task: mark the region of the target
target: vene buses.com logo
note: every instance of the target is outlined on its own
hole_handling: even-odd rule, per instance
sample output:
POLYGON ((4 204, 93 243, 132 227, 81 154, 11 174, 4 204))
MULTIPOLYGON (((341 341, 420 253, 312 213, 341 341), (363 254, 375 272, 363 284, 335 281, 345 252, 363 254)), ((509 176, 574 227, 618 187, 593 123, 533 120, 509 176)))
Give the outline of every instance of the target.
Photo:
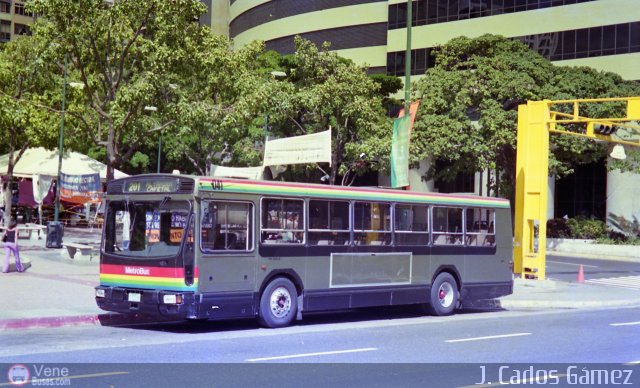
POLYGON ((15 364, 10 367, 7 375, 9 383, 16 386, 20 386, 24 385, 28 383, 30 379, 30 374, 28 369, 25 365, 21 364, 15 364))

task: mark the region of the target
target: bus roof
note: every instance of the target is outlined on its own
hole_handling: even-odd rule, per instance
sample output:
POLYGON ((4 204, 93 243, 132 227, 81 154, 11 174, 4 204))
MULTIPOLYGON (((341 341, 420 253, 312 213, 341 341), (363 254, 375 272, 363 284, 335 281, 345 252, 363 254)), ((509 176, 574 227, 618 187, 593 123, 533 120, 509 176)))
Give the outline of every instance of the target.
POLYGON ((196 177, 197 183, 197 189, 201 192, 224 192, 284 196, 300 196, 314 198, 353 200, 393 201, 419 203, 433 203, 463 206, 476 206, 500 208, 509 208, 510 204, 508 200, 500 198, 483 197, 472 195, 448 194, 417 192, 389 189, 354 187, 272 181, 265 181, 204 177, 196 177))

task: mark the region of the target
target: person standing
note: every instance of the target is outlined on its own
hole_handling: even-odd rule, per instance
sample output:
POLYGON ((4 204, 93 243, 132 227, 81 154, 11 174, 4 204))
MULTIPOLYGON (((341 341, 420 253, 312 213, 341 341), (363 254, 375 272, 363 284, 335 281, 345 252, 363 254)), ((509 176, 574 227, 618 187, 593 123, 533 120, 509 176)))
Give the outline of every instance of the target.
POLYGON ((5 273, 9 272, 9 262, 11 253, 13 253, 15 260, 16 264, 16 268, 18 272, 24 272, 24 268, 20 260, 19 249, 17 243, 17 222, 14 220, 12 220, 8 228, 5 232, 2 238, 3 245, 5 252, 5 261, 1 272, 5 273))

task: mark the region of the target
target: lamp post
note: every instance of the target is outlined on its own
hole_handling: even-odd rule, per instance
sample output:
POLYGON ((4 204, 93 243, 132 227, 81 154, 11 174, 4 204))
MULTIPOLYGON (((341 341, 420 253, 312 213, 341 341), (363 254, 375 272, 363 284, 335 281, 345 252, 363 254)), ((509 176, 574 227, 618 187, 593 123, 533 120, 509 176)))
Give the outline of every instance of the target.
MULTIPOLYGON (((67 78, 67 68, 68 58, 65 54, 64 63, 62 95, 61 108, 61 119, 59 133, 58 161, 57 176, 56 190, 54 214, 54 222, 59 222, 60 193, 61 179, 61 174, 64 146, 64 130, 65 120, 66 100, 67 78)), ((70 82, 69 86, 82 89, 85 84, 74 82, 70 82)))
MULTIPOLYGON (((47 229, 47 233, 46 248, 62 248, 63 227, 59 222, 61 179, 61 173, 64 148, 64 131, 66 102, 67 80, 68 56, 65 55, 64 60, 63 81, 61 107, 61 117, 59 133, 58 162, 56 188, 54 214, 54 221, 49 223, 47 229)), ((68 84, 74 88, 83 88, 85 84, 74 82, 68 84)))
POLYGON ((59 144, 58 151, 59 155, 58 162, 57 174, 56 189, 55 204, 54 213, 54 221, 57 226, 59 219, 60 196, 61 176, 61 172, 63 156, 64 127, 65 119, 66 90, 67 82, 67 55, 65 55, 64 62, 63 84, 62 91, 62 99, 61 120, 59 132, 59 144))
POLYGON ((405 62, 405 104, 404 102, 405 115, 409 115, 410 99, 410 90, 411 68, 411 39, 412 17, 412 0, 407 0, 407 30, 406 39, 405 62))
MULTIPOLYGON (((161 157, 162 137, 162 133, 160 130, 158 146, 157 165, 157 173, 160 173, 161 163, 161 157)), ((145 105, 144 110, 150 112, 155 112, 159 109, 158 108, 154 106, 146 106, 145 105)))

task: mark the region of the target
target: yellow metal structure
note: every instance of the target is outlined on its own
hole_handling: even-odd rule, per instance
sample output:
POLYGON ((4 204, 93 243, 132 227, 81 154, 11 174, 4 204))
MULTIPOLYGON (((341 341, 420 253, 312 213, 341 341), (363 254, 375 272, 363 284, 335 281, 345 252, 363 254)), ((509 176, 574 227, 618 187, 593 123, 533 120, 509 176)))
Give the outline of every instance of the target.
POLYGON ((531 101, 519 106, 518 113, 516 174, 516 189, 514 247, 514 272, 524 278, 544 280, 546 276, 546 237, 548 182, 549 133, 556 133, 583 137, 600 141, 636 146, 640 146, 640 127, 636 121, 640 121, 640 97, 589 99, 550 101, 531 101), (610 104, 624 106, 626 115, 622 117, 610 118, 590 118, 581 115, 579 110, 589 104, 610 104), (623 128, 636 137, 622 137, 614 133, 619 128, 623 128))

